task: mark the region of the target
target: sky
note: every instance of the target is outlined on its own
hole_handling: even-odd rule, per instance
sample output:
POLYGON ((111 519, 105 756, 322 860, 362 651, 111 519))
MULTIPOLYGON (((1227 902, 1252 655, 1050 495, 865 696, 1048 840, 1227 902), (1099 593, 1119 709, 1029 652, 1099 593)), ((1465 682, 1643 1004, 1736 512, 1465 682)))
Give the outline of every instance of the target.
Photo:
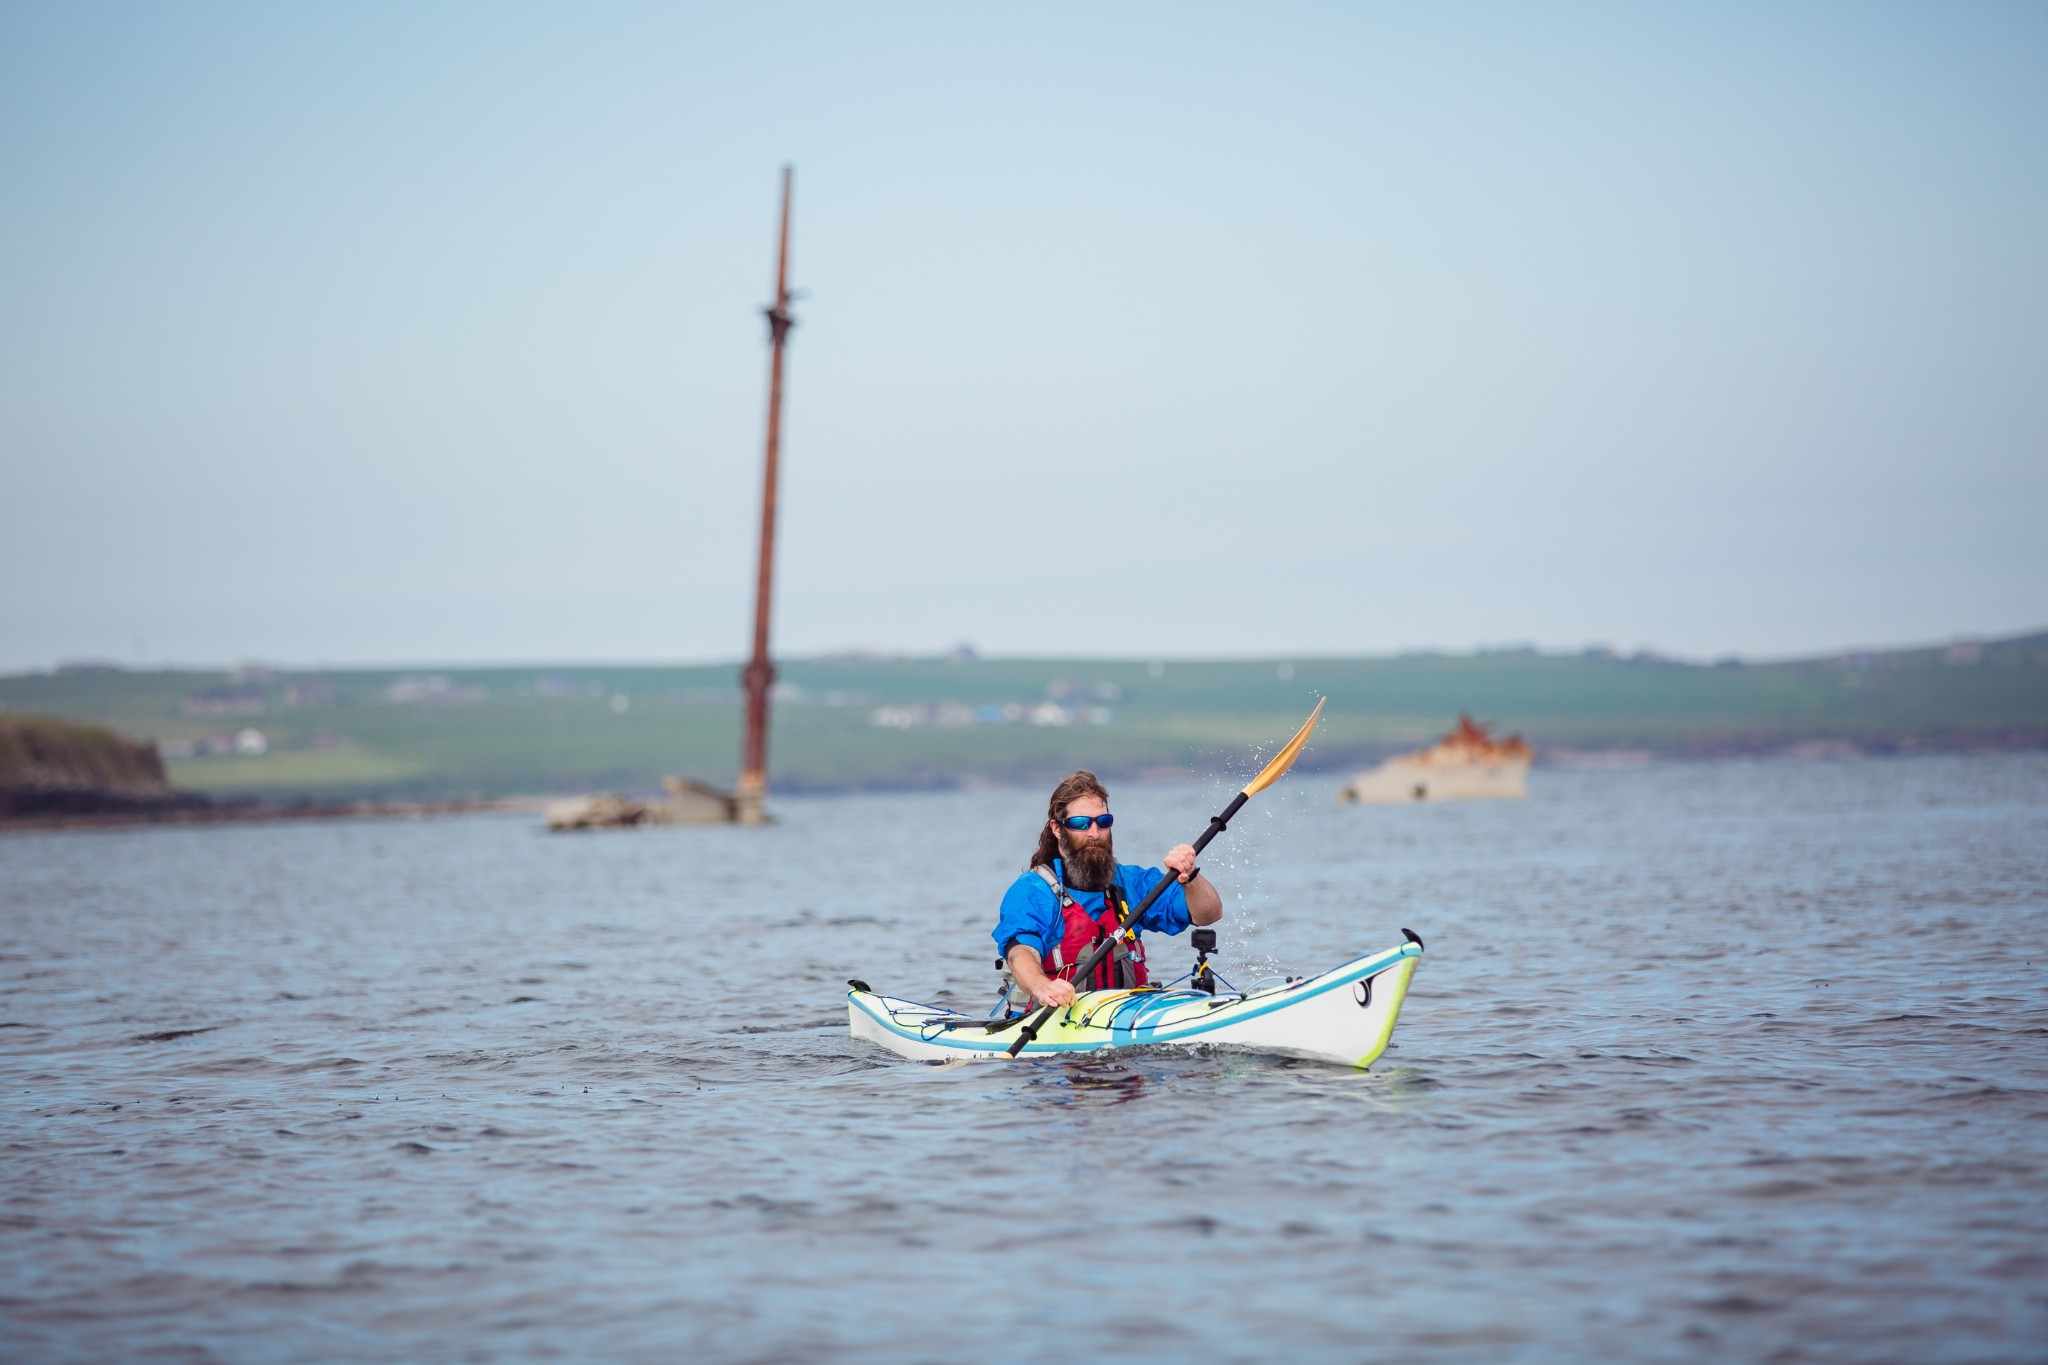
POLYGON ((2037 4, 1417 5, 46 4, 0 2, 0 672, 93 658, 135 666, 718 661, 750 645, 779 168, 795 165, 792 282, 803 291, 787 361, 775 650, 1152 657, 1348 655, 1519 644, 1770 657, 2042 629, 2048 607, 2048 7, 2037 4))

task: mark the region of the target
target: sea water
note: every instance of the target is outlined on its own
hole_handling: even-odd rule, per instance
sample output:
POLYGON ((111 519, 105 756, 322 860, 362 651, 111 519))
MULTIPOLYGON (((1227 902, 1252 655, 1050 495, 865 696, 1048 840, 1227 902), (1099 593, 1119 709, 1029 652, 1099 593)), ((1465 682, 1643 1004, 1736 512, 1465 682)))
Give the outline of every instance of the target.
MULTIPOLYGON (((0 1353, 12 1360, 991 1360, 1080 1355, 1218 1360, 2010 1361, 2048 1356, 2048 756, 1536 771, 1526 802, 1388 808, 1338 806, 1339 774, 1297 774, 1253 803, 1203 860, 1229 899, 1218 966, 1240 985, 1394 946, 1408 926, 1428 943, 1391 1048, 1369 1073, 1249 1055, 1166 1050, 1037 1063, 914 1064, 846 1036, 845 980, 980 1012, 995 996, 993 908, 1034 842, 1042 791, 782 799, 776 826, 546 836, 532 817, 136 829, 0 837, 0 1353)), ((1201 830, 1244 773, 1114 790, 1119 856, 1146 863, 1201 830)), ((1154 966, 1183 970, 1181 941, 1154 941, 1154 966)))

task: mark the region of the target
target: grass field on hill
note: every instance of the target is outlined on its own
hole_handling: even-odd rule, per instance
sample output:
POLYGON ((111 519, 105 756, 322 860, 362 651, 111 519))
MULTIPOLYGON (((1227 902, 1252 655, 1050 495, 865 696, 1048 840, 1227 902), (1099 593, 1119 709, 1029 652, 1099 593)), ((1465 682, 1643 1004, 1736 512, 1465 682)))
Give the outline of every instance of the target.
MULTIPOLYGON (((1433 739, 1463 711, 1527 736, 1544 759, 1612 749, 1685 757, 1770 753, 1812 743, 1872 752, 2048 745, 2048 633, 1961 649, 1936 648, 1729 667, 1532 653, 1208 662, 893 659, 799 660, 783 664, 771 743, 771 780, 782 791, 1044 780, 1082 764, 1112 776, 1252 770, 1255 752, 1289 734, 1321 695, 1329 698, 1324 722, 1303 762, 1308 770, 1344 770, 1433 739)), ((735 667, 541 667, 537 668, 201 672, 71 671, 0 678, 0 701, 7 709, 95 721, 162 745, 172 781, 187 789, 270 798, 489 795, 591 790, 653 791, 665 773, 730 783, 740 740, 735 667)))

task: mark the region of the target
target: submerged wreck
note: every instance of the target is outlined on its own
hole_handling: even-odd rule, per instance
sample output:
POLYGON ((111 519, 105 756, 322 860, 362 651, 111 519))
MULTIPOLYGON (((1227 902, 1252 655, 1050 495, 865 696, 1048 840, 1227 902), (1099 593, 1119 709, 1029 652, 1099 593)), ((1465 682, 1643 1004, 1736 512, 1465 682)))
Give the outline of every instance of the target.
POLYGON ((735 796, 703 783, 671 776, 664 779, 665 799, 643 800, 609 793, 568 799, 551 804, 544 810, 547 827, 551 832, 667 825, 692 825, 734 823, 740 819, 735 796))
POLYGON ((1491 725, 1478 723, 1462 713, 1455 729, 1431 747, 1392 758, 1349 782, 1339 793, 1340 801, 1376 804, 1412 803, 1417 801, 1519 798, 1526 795, 1526 777, 1533 758, 1533 748, 1517 734, 1496 741, 1490 733, 1491 725))

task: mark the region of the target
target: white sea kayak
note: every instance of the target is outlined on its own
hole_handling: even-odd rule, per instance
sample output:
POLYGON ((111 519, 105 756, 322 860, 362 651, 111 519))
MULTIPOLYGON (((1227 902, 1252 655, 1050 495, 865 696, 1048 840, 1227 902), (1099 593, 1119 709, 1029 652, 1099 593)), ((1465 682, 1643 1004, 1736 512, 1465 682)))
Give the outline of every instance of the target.
MULTIPOLYGON (((1411 935, 1402 946, 1356 959, 1323 974, 1255 988, 1245 993, 1210 995, 1196 990, 1151 988, 1083 992, 1073 1004, 1054 1013, 1020 1055, 1042 1057, 1138 1046, 1200 1045, 1310 1059, 1365 1068, 1386 1048, 1423 948, 1420 939, 1411 935)), ((1005 1020, 965 1017, 951 1010, 880 995, 854 981, 848 995, 850 1033, 912 1059, 928 1061, 1006 1057, 1028 1015, 1005 1020)))

